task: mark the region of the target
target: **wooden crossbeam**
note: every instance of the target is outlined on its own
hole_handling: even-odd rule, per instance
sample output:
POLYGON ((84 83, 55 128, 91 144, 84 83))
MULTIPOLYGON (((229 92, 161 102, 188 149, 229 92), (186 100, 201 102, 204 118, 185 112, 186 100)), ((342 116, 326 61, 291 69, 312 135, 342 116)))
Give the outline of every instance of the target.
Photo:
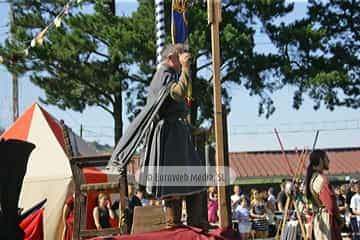
POLYGON ((93 191, 98 192, 119 192, 120 188, 119 182, 118 181, 116 182, 99 183, 89 184, 84 184, 80 185, 80 188, 81 192, 89 192, 93 191))
POLYGON ((119 234, 121 233, 121 229, 117 228, 107 228, 99 230, 95 229, 85 230, 81 230, 80 233, 81 237, 84 237, 103 236, 115 234, 119 234))

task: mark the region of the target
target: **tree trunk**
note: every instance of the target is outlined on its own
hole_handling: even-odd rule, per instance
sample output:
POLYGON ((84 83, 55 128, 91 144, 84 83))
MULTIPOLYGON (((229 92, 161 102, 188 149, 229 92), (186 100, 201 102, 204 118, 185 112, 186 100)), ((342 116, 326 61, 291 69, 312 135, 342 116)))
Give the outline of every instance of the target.
POLYGON ((122 111, 122 97, 121 90, 115 97, 114 111, 113 115, 114 119, 114 136, 115 146, 121 137, 123 130, 122 111))

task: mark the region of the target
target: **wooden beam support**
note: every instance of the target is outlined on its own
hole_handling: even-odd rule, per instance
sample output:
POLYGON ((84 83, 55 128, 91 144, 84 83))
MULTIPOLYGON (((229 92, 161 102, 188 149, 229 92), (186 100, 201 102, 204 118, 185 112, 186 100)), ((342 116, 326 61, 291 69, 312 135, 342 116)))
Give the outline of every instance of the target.
MULTIPOLYGON (((216 169, 218 176, 224 175, 224 148, 222 110, 221 92, 220 69, 220 52, 219 29, 219 24, 221 21, 221 0, 208 0, 208 23, 211 24, 211 32, 212 52, 213 74, 214 116, 215 122, 216 155, 216 169)), ((220 214, 219 221, 220 227, 225 228, 230 227, 229 214, 227 211, 225 182, 218 182, 218 198, 220 210, 220 214)))

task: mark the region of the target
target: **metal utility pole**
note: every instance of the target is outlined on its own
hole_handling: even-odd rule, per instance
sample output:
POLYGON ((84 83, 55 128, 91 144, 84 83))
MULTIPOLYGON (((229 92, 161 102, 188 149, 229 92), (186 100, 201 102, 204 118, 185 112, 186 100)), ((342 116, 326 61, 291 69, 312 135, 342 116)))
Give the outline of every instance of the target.
MULTIPOLYGON (((220 66, 220 52, 219 29, 219 25, 221 21, 221 0, 208 0, 208 22, 211 26, 212 59, 213 71, 213 85, 215 124, 216 154, 216 171, 219 177, 225 175, 224 163, 224 159, 223 118, 221 96, 220 66)), ((229 213, 227 212, 226 191, 225 186, 226 182, 222 182, 218 181, 218 196, 220 211, 219 223, 221 228, 226 228, 230 226, 230 222, 229 213)))
MULTIPOLYGON (((12 75, 12 92, 13 100, 12 98, 13 108, 13 121, 15 122, 17 119, 19 115, 19 95, 18 78, 17 74, 13 72, 12 75)), ((10 1, 9 5, 10 7, 9 11, 10 23, 10 29, 15 23, 15 19, 13 9, 13 1, 10 1)), ((14 41, 14 37, 12 31, 10 31, 11 42, 12 41, 14 41)), ((16 60, 14 57, 12 60, 12 64, 16 65, 16 60)))

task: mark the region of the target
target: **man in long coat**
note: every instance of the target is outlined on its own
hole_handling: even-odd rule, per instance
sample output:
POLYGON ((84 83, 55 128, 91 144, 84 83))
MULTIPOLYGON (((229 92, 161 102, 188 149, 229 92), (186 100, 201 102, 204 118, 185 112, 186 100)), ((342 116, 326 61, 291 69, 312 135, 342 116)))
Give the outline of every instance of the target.
POLYGON ((158 180, 148 182, 149 176, 153 179, 162 175, 169 175, 174 174, 174 169, 180 169, 192 166, 196 167, 199 175, 203 174, 202 170, 203 164, 200 160, 192 144, 190 130, 188 125, 184 119, 187 113, 187 107, 185 102, 185 98, 188 87, 191 83, 189 71, 191 57, 190 53, 184 52, 183 46, 179 44, 173 45, 166 45, 162 53, 162 62, 159 66, 153 78, 149 88, 149 93, 146 104, 143 109, 130 125, 117 145, 110 161, 109 167, 116 168, 120 171, 125 168, 131 157, 140 144, 144 145, 140 161, 143 171, 143 177, 147 191, 157 198, 165 200, 167 226, 170 227, 179 225, 181 217, 181 201, 185 196, 187 201, 188 224, 193 226, 202 227, 207 227, 207 220, 203 219, 203 215, 201 211, 201 197, 200 193, 206 190, 205 184, 203 185, 196 183, 185 186, 179 182, 172 185, 164 184, 158 180))

